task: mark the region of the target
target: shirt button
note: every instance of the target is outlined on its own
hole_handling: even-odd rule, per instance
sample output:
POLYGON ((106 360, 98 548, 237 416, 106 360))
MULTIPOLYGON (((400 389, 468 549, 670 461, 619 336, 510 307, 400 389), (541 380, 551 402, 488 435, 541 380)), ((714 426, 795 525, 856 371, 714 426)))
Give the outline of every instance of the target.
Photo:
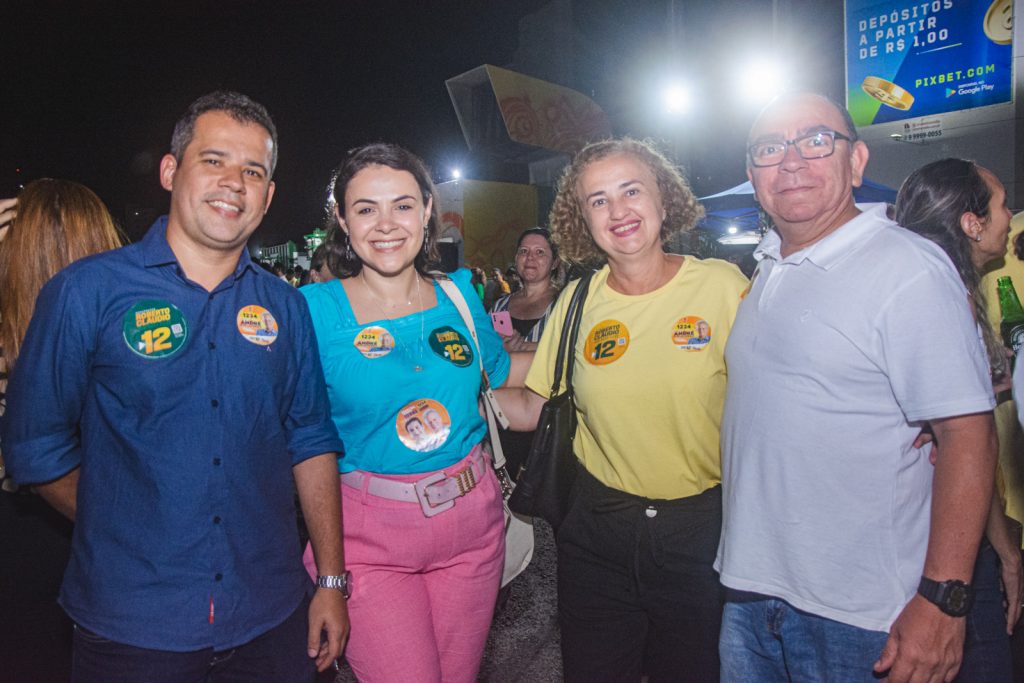
POLYGON ((211 401, 211 406, 215 408, 219 406, 219 401, 215 399, 214 399, 212 400, 211 401))
POLYGON ((215 578, 215 581, 219 581, 218 582, 222 580, 223 576, 221 573, 217 573, 214 578, 215 578))
POLYGON ((213 523, 216 524, 220 524, 221 520, 222 519, 218 516, 214 516, 213 519, 213 523))
POLYGON ((216 344, 214 342, 210 341, 208 345, 211 350, 215 349, 216 348, 216 344))
POLYGON ((658 512, 653 506, 648 506, 645 511, 645 515, 649 518, 653 518, 657 516, 658 512))
POLYGON ((213 465, 216 466, 220 466, 221 464, 221 459, 219 458, 214 458, 213 461, 213 465))

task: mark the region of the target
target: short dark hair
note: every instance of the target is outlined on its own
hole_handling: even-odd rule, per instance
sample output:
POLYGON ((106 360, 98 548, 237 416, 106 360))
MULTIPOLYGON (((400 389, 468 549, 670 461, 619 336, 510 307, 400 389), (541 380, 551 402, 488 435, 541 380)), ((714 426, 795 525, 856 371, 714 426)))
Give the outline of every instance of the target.
POLYGON ((550 231, 543 227, 533 227, 525 230, 520 234, 517 243, 517 251, 521 247, 522 243, 527 236, 534 235, 542 237, 547 243, 552 256, 553 268, 557 268, 559 258, 559 254, 557 246, 553 241, 550 231))
POLYGON ((415 257, 414 266, 419 274, 426 276, 440 272, 440 259, 437 243, 440 233, 439 204, 430 171, 422 159, 404 148, 391 143, 371 143, 348 151, 333 173, 328 186, 328 194, 325 210, 327 233, 325 241, 328 246, 327 266, 336 277, 347 278, 360 274, 363 263, 348 246, 348 238, 335 216, 335 208, 344 217, 344 203, 347 186, 357 173, 370 166, 383 166, 396 170, 411 173, 419 187, 424 206, 433 197, 432 209, 424 233, 424 244, 415 257))
POLYGON ((172 135, 171 146, 171 153, 180 164, 182 160, 184 152, 193 139, 196 120, 203 114, 212 111, 223 111, 239 122, 245 124, 252 123, 262 126, 269 134, 272 140, 271 161, 269 172, 272 177, 277 162, 278 152, 278 140, 277 131, 272 119, 264 106, 243 94, 231 91, 215 91, 199 98, 192 103, 176 124, 172 135))

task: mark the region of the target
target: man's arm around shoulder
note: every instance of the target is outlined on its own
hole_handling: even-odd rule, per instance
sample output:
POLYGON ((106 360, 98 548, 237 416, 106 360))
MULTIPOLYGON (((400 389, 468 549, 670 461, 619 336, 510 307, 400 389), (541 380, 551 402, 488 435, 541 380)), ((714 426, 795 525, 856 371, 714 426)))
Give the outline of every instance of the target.
MULTIPOLYGON (((983 529, 988 515, 994 483, 997 443, 992 412, 986 412, 931 421, 938 452, 934 473, 930 531, 923 575, 938 582, 954 579, 970 583, 983 529)), ((917 593, 905 607, 891 628, 889 638, 875 667, 878 672, 889 671, 888 679, 894 683, 913 680, 950 681, 960 668, 965 632, 965 618, 949 616, 917 593)))

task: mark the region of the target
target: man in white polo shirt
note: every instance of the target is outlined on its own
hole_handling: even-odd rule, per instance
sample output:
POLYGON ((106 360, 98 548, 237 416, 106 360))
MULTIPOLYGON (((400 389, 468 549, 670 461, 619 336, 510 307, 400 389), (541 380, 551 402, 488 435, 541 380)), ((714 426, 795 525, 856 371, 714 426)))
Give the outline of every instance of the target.
POLYGON ((720 641, 723 681, 875 680, 876 672, 888 672, 890 681, 952 680, 961 658, 972 571, 991 497, 996 454, 988 364, 968 307, 967 292, 945 256, 934 244, 896 226, 886 217, 884 205, 855 206, 852 191, 860 183, 869 155, 846 111, 823 96, 787 95, 768 105, 754 124, 748 142, 748 172, 758 199, 775 224, 755 253, 760 262, 726 347, 729 384, 722 429, 724 524, 716 565, 729 592, 720 641), (930 447, 915 448, 915 438, 929 424, 938 444, 936 464, 929 462, 930 447))

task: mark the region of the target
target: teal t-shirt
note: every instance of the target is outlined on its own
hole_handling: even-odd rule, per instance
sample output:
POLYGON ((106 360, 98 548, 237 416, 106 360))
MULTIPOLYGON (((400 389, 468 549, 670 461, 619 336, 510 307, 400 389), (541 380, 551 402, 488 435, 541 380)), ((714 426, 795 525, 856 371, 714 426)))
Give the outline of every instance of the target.
MULTIPOLYGON (((332 417, 346 448, 339 460, 340 472, 358 470, 386 474, 406 474, 433 471, 455 464, 486 436, 487 426, 477 407, 480 377, 476 346, 454 305, 435 282, 437 306, 412 315, 358 324, 340 280, 309 285, 300 290, 307 299, 317 339, 331 406, 332 417)), ((483 362, 493 386, 500 386, 507 377, 511 361, 470 283, 470 271, 461 269, 450 275, 470 307, 482 348, 483 362)))

